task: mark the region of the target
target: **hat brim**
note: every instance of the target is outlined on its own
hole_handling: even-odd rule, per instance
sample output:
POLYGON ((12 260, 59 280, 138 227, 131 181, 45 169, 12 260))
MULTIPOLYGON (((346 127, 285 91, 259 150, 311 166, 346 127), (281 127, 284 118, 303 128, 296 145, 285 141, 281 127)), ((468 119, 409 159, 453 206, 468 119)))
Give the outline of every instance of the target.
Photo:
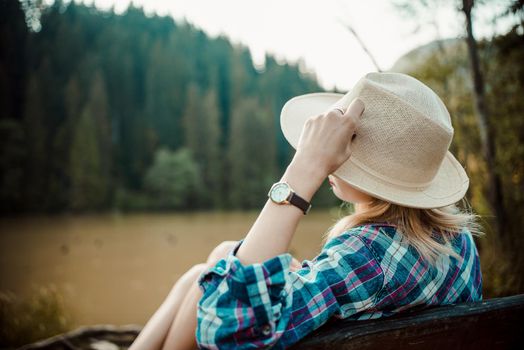
MULTIPOLYGON (((463 198, 469 187, 469 179, 464 169, 452 153, 448 151, 435 177, 430 185, 423 188, 411 188, 389 183, 373 175, 352 161, 351 157, 332 174, 340 178, 359 190, 373 196, 402 206, 418 208, 437 208, 446 206, 457 202, 463 198)), ((299 138, 303 127, 307 119, 312 116, 324 113, 336 106, 345 95, 338 93, 317 92, 296 96, 286 102, 281 111, 280 120, 281 128, 284 136, 293 148, 297 148, 299 138)))

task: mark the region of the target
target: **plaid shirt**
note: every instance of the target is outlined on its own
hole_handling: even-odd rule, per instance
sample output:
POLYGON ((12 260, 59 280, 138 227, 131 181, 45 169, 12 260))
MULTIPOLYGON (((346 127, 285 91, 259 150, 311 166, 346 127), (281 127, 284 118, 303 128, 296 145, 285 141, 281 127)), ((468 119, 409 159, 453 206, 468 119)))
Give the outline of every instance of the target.
POLYGON ((303 260, 301 270, 290 271, 291 254, 284 253, 262 262, 243 266, 235 255, 243 240, 239 241, 226 258, 219 261, 200 275, 198 282, 203 294, 198 303, 196 340, 199 347, 205 349, 246 349, 263 348, 284 349, 298 341, 327 322, 330 318, 362 320, 388 316, 417 305, 446 304, 482 300, 482 279, 477 249, 470 232, 466 229, 451 242, 462 259, 442 255, 434 266, 422 259, 413 247, 401 242, 402 236, 393 224, 364 224, 348 230, 339 236, 329 240, 313 260, 303 260))

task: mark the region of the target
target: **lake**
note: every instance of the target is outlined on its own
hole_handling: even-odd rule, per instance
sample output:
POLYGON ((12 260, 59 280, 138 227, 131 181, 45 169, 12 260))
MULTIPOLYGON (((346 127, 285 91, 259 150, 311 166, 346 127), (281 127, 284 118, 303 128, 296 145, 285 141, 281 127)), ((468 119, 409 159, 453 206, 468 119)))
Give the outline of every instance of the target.
MULTIPOLYGON (((239 240, 246 235, 258 215, 258 212, 247 212, 216 213, 210 212, 175 214, 117 214, 73 216, 5 218, 0 220, 0 291, 11 291, 23 297, 30 295, 31 291, 42 286, 55 286, 62 296, 67 309, 73 318, 73 326, 101 324, 136 324, 143 325, 160 305, 178 278, 191 266, 204 261, 213 247, 225 240, 239 240)), ((289 250, 298 260, 311 259, 320 252, 321 236, 335 221, 339 214, 338 208, 331 211, 312 211, 301 220, 289 250)))

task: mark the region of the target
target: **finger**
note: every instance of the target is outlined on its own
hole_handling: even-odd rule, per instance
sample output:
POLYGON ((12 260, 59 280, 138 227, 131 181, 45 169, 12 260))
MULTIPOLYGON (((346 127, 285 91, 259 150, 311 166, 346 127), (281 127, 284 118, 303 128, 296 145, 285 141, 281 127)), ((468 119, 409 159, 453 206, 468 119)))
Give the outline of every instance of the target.
POLYGON ((358 98, 355 98, 351 103, 347 109, 344 115, 348 117, 357 118, 361 116, 365 108, 364 104, 362 100, 358 98))
POLYGON ((344 115, 345 114, 345 110, 341 107, 336 107, 333 109, 339 112, 340 112, 341 115, 344 115))

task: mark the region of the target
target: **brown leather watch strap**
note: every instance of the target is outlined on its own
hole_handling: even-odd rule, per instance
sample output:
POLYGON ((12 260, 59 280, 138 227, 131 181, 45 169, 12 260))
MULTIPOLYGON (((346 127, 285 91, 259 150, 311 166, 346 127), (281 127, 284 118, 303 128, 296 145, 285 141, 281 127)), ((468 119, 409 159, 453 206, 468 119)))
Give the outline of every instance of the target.
POLYGON ((289 202, 294 205, 303 210, 305 216, 311 208, 311 204, 307 201, 298 195, 294 192, 292 192, 289 202))

